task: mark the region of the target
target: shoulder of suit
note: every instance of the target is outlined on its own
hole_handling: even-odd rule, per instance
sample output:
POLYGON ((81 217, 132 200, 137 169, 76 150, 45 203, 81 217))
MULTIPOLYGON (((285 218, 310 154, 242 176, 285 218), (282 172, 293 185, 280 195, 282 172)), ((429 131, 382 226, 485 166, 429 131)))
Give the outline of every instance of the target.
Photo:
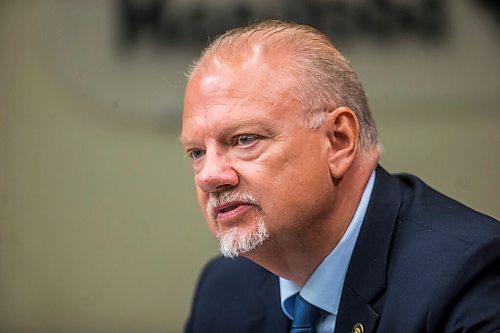
POLYGON ((435 190, 430 187, 417 177, 406 174, 396 176, 402 184, 403 189, 403 201, 398 220, 398 224, 413 223, 434 232, 440 233, 444 236, 456 239, 470 245, 475 243, 488 242, 492 239, 500 239, 500 222, 494 218, 478 212, 435 190))

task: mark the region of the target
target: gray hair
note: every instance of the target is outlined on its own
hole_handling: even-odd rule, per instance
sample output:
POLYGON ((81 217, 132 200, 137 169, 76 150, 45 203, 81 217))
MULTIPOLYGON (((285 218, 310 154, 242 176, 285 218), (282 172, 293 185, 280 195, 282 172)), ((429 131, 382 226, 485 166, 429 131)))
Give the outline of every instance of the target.
POLYGON ((302 105, 305 114, 304 125, 313 128, 318 127, 325 119, 329 111, 342 106, 349 107, 357 116, 360 126, 360 147, 367 149, 378 148, 377 130, 369 108, 366 96, 359 80, 348 61, 337 49, 329 37, 312 27, 278 20, 266 20, 228 31, 215 39, 202 53, 199 59, 193 63, 188 72, 188 78, 204 64, 204 60, 210 57, 216 57, 221 60, 243 60, 246 53, 240 50, 249 50, 256 44, 268 53, 281 53, 293 64, 284 70, 291 72, 295 80, 291 83, 291 90, 302 105))

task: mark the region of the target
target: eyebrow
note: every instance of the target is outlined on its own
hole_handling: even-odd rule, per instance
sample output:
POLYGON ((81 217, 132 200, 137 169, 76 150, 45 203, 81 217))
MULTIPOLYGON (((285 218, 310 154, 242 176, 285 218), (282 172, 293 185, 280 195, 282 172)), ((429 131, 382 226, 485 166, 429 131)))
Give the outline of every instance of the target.
MULTIPOLYGON (((264 132, 270 136, 274 136, 278 134, 275 128, 271 128, 268 124, 272 121, 264 119, 259 120, 251 119, 247 119, 239 120, 234 123, 232 123, 225 127, 219 132, 216 134, 220 137, 225 137, 230 133, 235 132, 243 128, 252 127, 254 126, 259 128, 259 130, 264 132)), ((196 141, 184 137, 182 132, 179 138, 180 143, 184 146, 196 145, 196 141)))
POLYGON ((182 137, 182 133, 181 133, 178 138, 179 142, 185 147, 186 146, 192 145, 194 141, 186 139, 182 137))
POLYGON ((258 127, 259 130, 262 130, 270 134, 275 131, 269 125, 270 121, 264 118, 264 119, 257 120, 253 119, 246 119, 240 120, 234 123, 232 123, 222 129, 220 133, 223 136, 227 135, 227 133, 235 132, 244 128, 258 127))

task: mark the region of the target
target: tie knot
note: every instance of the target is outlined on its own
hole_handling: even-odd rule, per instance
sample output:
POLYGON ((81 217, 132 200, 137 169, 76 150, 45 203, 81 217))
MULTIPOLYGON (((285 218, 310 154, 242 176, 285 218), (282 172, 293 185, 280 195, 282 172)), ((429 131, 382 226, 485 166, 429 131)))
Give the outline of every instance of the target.
POLYGON ((299 332, 298 330, 294 331, 294 329, 302 329, 300 332, 315 332, 314 328, 317 321, 319 317, 321 310, 317 307, 311 304, 305 300, 299 294, 295 297, 294 310, 294 314, 292 326, 292 332, 299 332))

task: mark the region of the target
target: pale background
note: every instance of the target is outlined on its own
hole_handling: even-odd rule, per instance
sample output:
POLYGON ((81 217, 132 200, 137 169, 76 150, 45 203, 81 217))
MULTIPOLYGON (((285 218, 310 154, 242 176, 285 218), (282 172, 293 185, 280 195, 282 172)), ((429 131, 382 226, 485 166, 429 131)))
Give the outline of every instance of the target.
MULTIPOLYGON (((178 140, 184 81, 183 73, 200 46, 155 47, 153 42, 146 41, 127 53, 118 50, 116 39, 116 1, 30 1, 0 0, 0 332, 179 332, 187 315, 196 278, 205 261, 217 253, 216 244, 206 229, 195 200, 190 163, 184 157, 178 140)), ((402 37, 383 43, 374 38, 359 36, 343 48, 364 84, 379 128, 384 149, 382 164, 392 172, 413 172, 439 190, 483 212, 500 218, 499 193, 500 49, 498 16, 489 13, 472 1, 448 1, 446 7, 446 32, 443 38, 432 42, 402 37)))

